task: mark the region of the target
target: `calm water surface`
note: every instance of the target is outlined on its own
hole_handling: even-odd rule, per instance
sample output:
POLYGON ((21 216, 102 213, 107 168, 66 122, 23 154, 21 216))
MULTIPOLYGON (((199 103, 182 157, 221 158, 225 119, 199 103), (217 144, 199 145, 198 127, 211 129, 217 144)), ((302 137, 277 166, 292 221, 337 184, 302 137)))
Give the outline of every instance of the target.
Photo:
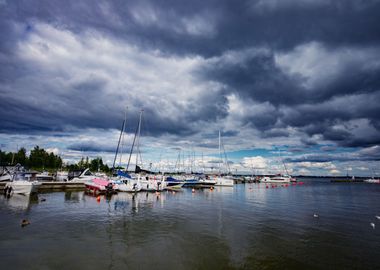
POLYGON ((82 192, 61 192, 41 194, 36 198, 29 200, 22 196, 15 196, 10 199, 0 198, 0 269, 212 269, 380 269, 380 221, 374 217, 380 214, 380 184, 334 184, 327 181, 309 181, 302 185, 266 189, 262 184, 240 184, 232 188, 218 188, 214 190, 198 190, 194 193, 189 189, 174 193, 165 191, 158 196, 153 193, 139 193, 135 195, 120 193, 109 198, 102 197, 100 202, 82 192), (32 223, 23 228, 19 225, 24 217, 32 223), (371 228, 370 222, 375 222, 376 229, 371 228), (320 218, 312 217, 316 212, 320 218))

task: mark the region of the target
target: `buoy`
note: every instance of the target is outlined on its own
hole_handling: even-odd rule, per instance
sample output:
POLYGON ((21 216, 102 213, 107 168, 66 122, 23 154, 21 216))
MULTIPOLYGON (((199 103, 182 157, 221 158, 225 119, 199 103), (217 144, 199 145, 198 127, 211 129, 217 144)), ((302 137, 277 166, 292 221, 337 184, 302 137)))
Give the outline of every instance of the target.
POLYGON ((315 213, 314 213, 313 217, 315 218, 319 218, 319 215, 315 213))
POLYGON ((98 201, 96 202, 100 202, 101 198, 100 196, 97 196, 96 200, 98 201))
POLYGON ((177 192, 173 191, 172 190, 172 194, 175 194, 177 192))
POLYGON ((267 189, 270 187, 266 186, 266 190, 267 189))
POLYGON ((192 192, 193 193, 195 193, 195 189, 193 187, 192 192))
POLYGON ((21 223, 21 227, 26 227, 24 226, 30 225, 30 221, 29 221, 25 219, 23 219, 21 223))
POLYGON ((375 224, 371 222, 370 225, 371 225, 374 230, 375 228, 375 224))

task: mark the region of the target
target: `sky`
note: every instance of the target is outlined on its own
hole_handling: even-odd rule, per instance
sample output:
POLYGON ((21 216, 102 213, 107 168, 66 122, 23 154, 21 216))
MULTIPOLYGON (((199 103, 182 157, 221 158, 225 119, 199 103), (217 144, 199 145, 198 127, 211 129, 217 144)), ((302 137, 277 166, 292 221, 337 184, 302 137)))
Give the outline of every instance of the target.
POLYGON ((121 126, 126 113, 126 134, 123 142, 121 164, 125 164, 137 124, 139 113, 143 110, 141 149, 144 166, 164 170, 182 163, 183 167, 196 166, 211 170, 219 166, 218 135, 219 129, 230 169, 236 172, 255 173, 281 173, 286 169, 294 175, 343 175, 370 176, 380 172, 380 0, 254 0, 248 1, 204 0, 200 1, 118 0, 113 1, 71 0, 42 0, 38 1, 0 0, 0 143, 2 151, 15 151, 22 146, 29 150, 37 145, 62 156, 66 163, 74 163, 84 156, 101 157, 111 166, 119 136, 121 126))

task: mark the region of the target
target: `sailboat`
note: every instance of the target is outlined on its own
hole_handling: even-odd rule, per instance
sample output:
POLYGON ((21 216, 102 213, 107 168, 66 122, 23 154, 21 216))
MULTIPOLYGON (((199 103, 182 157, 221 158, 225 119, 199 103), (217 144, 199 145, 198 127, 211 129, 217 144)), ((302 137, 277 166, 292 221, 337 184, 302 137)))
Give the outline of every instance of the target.
MULTIPOLYGON (((141 190, 141 183, 139 178, 133 178, 129 173, 128 175, 127 171, 118 170, 116 176, 117 177, 112 178, 112 181, 114 185, 114 189, 115 189, 122 192, 137 192, 141 190)), ((127 109, 126 111, 122 126, 117 147, 113 164, 112 171, 114 171, 116 161, 121 141, 122 143, 124 139, 125 129, 127 118, 127 109)), ((121 165, 122 155, 122 148, 123 144, 121 145, 120 154, 120 164, 118 165, 121 165)), ((127 169, 128 171, 128 167, 127 165, 127 169)))
MULTIPOLYGON (((223 160, 221 152, 221 134, 219 129, 219 153, 220 159, 219 168, 219 172, 218 176, 213 179, 213 180, 217 181, 215 182, 215 186, 228 186, 233 187, 234 185, 234 181, 232 178, 232 176, 223 176, 221 173, 221 168, 220 163, 223 163, 223 160)), ((226 163, 228 162, 226 157, 226 163)), ((225 152, 224 153, 225 155, 225 152)))
POLYGON ((150 171, 142 170, 139 165, 139 161, 142 163, 140 148, 141 125, 142 120, 143 110, 140 111, 138 126, 137 128, 131 150, 127 166, 128 170, 135 143, 136 145, 136 154, 135 177, 140 181, 141 185, 141 191, 160 191, 166 189, 167 184, 164 180, 164 175, 153 175, 150 171))

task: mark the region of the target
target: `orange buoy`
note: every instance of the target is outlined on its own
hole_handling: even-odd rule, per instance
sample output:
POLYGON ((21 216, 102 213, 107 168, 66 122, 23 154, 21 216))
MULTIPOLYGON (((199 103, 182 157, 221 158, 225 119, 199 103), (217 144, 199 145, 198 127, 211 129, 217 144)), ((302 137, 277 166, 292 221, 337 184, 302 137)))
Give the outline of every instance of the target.
POLYGON ((101 198, 100 196, 97 196, 97 202, 100 202, 101 198))

